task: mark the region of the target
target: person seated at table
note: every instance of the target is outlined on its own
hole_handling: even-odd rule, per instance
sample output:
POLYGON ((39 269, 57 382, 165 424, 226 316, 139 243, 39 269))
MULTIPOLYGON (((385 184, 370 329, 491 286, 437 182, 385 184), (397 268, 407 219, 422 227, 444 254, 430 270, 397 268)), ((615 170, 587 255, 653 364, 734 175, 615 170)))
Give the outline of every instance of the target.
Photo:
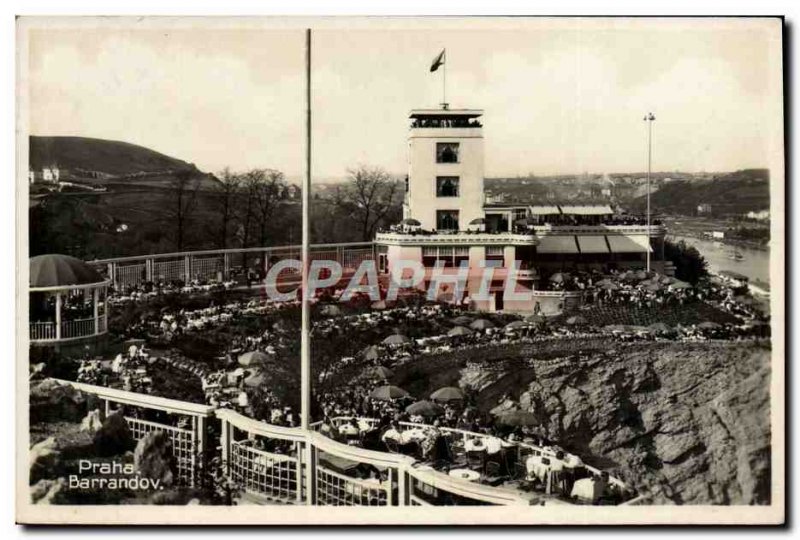
POLYGON ((381 436, 381 440, 386 441, 388 438, 396 442, 400 442, 402 438, 400 433, 399 424, 397 421, 393 420, 390 424, 388 428, 383 432, 381 436))
POLYGON ((324 419, 320 428, 320 433, 332 439, 336 440, 339 436, 338 430, 330 418, 326 415, 324 419))
POLYGON ((424 429, 424 437, 420 442, 420 447, 423 459, 430 461, 434 461, 441 459, 445 456, 446 448, 441 447, 442 443, 446 444, 439 428, 440 424, 439 420, 436 420, 432 426, 429 426, 424 429))

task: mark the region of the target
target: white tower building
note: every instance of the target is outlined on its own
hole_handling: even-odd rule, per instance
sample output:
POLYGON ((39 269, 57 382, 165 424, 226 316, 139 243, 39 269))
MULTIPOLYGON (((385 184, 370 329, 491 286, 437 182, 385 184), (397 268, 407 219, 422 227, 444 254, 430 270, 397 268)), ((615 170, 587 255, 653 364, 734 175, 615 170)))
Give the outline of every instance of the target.
POLYGON ((409 175, 404 217, 419 220, 422 229, 442 231, 465 230, 472 220, 484 217, 484 156, 483 131, 479 120, 483 113, 479 110, 420 109, 411 111, 410 116, 412 122, 408 138, 409 175))

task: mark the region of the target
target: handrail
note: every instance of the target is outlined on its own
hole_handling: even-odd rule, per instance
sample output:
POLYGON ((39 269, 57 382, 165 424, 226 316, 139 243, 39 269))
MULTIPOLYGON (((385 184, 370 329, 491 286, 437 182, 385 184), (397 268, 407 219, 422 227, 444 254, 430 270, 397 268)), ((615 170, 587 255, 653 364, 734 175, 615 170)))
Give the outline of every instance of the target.
POLYGON ((308 440, 315 446, 323 451, 336 454, 337 456, 356 461, 362 460, 372 462, 373 465, 401 468, 410 466, 417 461, 412 457, 399 454, 394 454, 366 449, 337 442, 322 434, 313 432, 308 432, 308 440))
MULTIPOLYGON (((494 436, 462 429, 441 426, 437 428, 440 432, 449 433, 465 437, 482 439, 491 438, 499 438, 494 436)), ((521 441, 510 441, 504 440, 504 442, 539 452, 543 455, 552 459, 556 459, 556 452, 551 449, 541 446, 535 445, 521 441)), ((378 422, 378 419, 356 417, 340 416, 331 418, 332 422, 336 423, 344 421, 348 421, 354 418, 367 422, 372 423, 378 422)), ((413 422, 399 421, 400 427, 415 428, 422 428, 431 427, 431 425, 413 422)), ((630 489, 623 481, 610 475, 608 481, 626 490, 630 489)), ((587 470, 595 474, 602 474, 601 470, 588 464, 584 464, 587 470)))
POLYGON ((215 410, 216 406, 188 402, 122 390, 54 378, 57 383, 70 385, 77 389, 118 403, 160 409, 170 412, 198 416, 210 416, 215 410))
MULTIPOLYGON (((136 261, 147 259, 153 259, 176 258, 190 256, 215 255, 220 255, 240 253, 259 253, 267 251, 290 250, 300 250, 302 245, 289 245, 258 247, 217 249, 148 254, 111 258, 90 260, 85 262, 92 265, 136 261)), ((310 249, 326 248, 353 247, 363 247, 372 246, 374 242, 350 242, 349 243, 315 244, 310 245, 310 249)))
POLYGON ((29 287, 28 292, 50 292, 62 290, 77 290, 99 288, 111 285, 111 279, 107 279, 100 282, 85 284, 63 285, 43 287, 29 287))
POLYGON ((465 498, 484 500, 490 500, 496 503, 506 505, 530 505, 532 500, 507 489, 473 482, 466 481, 451 477, 447 474, 433 470, 420 470, 411 466, 407 471, 411 477, 434 487, 465 498))
POLYGON ((214 411, 217 418, 228 422, 235 427, 259 436, 281 438, 291 440, 297 442, 305 442, 307 438, 307 433, 300 428, 293 428, 273 425, 268 423, 250 418, 230 409, 221 408, 214 411))

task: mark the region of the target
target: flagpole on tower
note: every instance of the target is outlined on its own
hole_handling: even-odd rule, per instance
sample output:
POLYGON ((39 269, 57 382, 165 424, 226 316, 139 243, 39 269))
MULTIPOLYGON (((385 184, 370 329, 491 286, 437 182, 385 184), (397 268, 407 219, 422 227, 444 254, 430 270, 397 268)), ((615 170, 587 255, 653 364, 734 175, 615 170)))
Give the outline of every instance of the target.
POLYGON ((446 55, 445 51, 443 59, 443 95, 442 106, 444 110, 448 109, 448 104, 446 98, 446 74, 447 68, 446 55))
POLYGON ((442 74, 442 101, 440 104, 444 110, 447 110, 449 106, 446 99, 446 49, 443 48, 441 52, 435 57, 432 63, 430 68, 430 72, 434 72, 438 70, 440 66, 444 66, 442 74))

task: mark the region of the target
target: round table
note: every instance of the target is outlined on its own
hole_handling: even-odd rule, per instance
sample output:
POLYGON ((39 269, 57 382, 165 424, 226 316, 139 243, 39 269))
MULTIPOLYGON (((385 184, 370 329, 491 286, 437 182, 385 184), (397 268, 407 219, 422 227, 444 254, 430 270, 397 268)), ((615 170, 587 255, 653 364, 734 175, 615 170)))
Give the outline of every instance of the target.
POLYGON ((487 446, 483 439, 482 439, 477 442, 470 440, 467 441, 464 446, 465 451, 470 452, 484 452, 487 450, 487 446))
POLYGON ((449 472, 449 476, 470 482, 474 482, 480 479, 480 475, 478 472, 468 469, 453 469, 449 472))
POLYGON ((359 429, 355 426, 349 423, 340 426, 339 431, 344 434, 353 436, 359 434, 359 429))
POLYGON ((419 442, 427 438, 424 430, 420 429, 410 429, 401 433, 400 441, 404 444, 415 441, 419 442))

